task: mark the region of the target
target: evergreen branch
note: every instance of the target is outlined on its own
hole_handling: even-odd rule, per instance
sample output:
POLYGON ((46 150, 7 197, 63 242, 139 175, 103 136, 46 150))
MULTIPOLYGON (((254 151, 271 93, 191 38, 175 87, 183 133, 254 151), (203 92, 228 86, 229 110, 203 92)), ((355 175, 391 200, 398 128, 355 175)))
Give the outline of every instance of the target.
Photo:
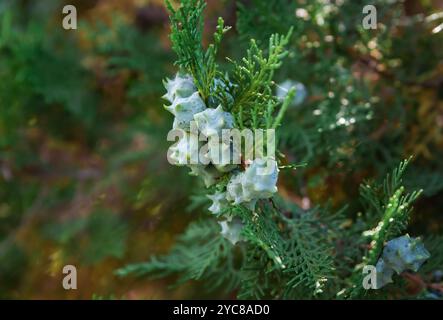
POLYGON ((238 287, 240 279, 239 272, 235 265, 236 255, 236 251, 230 242, 219 235, 219 225, 212 220, 193 223, 189 226, 184 234, 180 236, 177 242, 168 255, 157 257, 153 256, 149 262, 129 265, 116 271, 117 275, 123 277, 131 275, 139 276, 143 276, 147 275, 151 278, 159 278, 175 274, 179 274, 178 284, 191 280, 203 280, 207 282, 205 286, 211 290, 223 287, 225 292, 229 292, 238 287))
POLYGON ((409 158, 401 162, 398 167, 393 170, 392 174, 388 173, 383 185, 384 187, 384 194, 389 197, 392 196, 401 185, 403 181, 402 178, 409 164, 413 157, 409 157, 409 158))
POLYGON ((279 229, 272 217, 272 211, 259 209, 257 212, 252 212, 240 207, 236 210, 245 224, 242 233, 248 242, 255 245, 263 250, 274 263, 276 268, 281 269, 287 268, 286 267, 283 262, 283 258, 285 253, 283 245, 284 241, 281 237, 279 229))
POLYGON ((386 204, 402 184, 403 182, 402 178, 412 158, 412 157, 403 161, 392 172, 387 174, 382 184, 373 184, 366 182, 360 185, 360 193, 366 212, 366 218, 374 218, 379 219, 379 217, 383 215, 386 204))
MULTIPOLYGON (((223 35, 231 29, 231 27, 225 27, 223 18, 219 17, 218 19, 218 23, 216 28, 216 32, 214 34, 214 43, 210 44, 207 50, 205 55, 205 59, 206 79, 205 87, 210 89, 213 84, 217 74, 217 69, 216 58, 220 45, 223 35)), ((208 93, 209 95, 209 90, 208 93)))
POLYGON ((302 285, 312 289, 314 295, 322 293, 324 285, 332 276, 334 268, 332 256, 332 248, 322 241, 325 239, 315 237, 315 234, 300 229, 291 233, 293 238, 288 245, 288 251, 292 256, 293 263, 285 272, 292 275, 286 285, 286 290, 288 291, 302 285))
POLYGON ((218 18, 218 23, 214 37, 214 43, 209 45, 208 49, 205 51, 202 44, 203 36, 203 14, 206 4, 204 0, 182 0, 179 8, 176 11, 169 0, 166 0, 167 7, 170 13, 172 47, 178 56, 177 64, 184 70, 192 74, 196 85, 203 99, 206 101, 211 94, 211 90, 217 71, 216 56, 223 36, 231 27, 224 27, 224 22, 222 18, 218 18))
POLYGON ((322 294, 328 280, 334 277, 333 247, 331 242, 334 237, 325 226, 325 221, 330 225, 335 225, 331 217, 325 220, 320 217, 317 209, 305 212, 289 204, 288 209, 294 211, 293 217, 289 219, 265 205, 255 214, 248 213, 247 209, 241 212, 245 225, 243 232, 248 245, 248 252, 253 252, 247 256, 242 269, 242 283, 238 298, 261 298, 268 297, 293 298, 302 292, 305 297, 322 294))
POLYGON ((288 267, 284 272, 290 278, 286 280, 284 296, 290 296, 292 291, 301 286, 311 289, 310 295, 318 295, 322 293, 327 282, 334 277, 334 272, 335 268, 333 259, 334 255, 330 236, 321 218, 317 209, 315 209, 305 212, 297 212, 292 219, 285 219, 286 224, 289 231, 285 249, 286 253, 285 259, 288 267))
POLYGON ((293 99, 296 93, 296 92, 295 88, 291 88, 288 92, 277 115, 273 123, 272 128, 275 129, 280 125, 284 115, 286 111, 293 99))
MULTIPOLYGON (((370 240, 370 248, 368 252, 362 259, 362 263, 356 266, 352 279, 352 285, 349 296, 351 298, 358 298, 366 293, 362 286, 363 276, 361 270, 362 266, 369 265, 375 266, 382 252, 385 242, 392 238, 401 234, 406 229, 411 211, 411 205, 420 195, 422 191, 415 191, 405 195, 405 188, 400 185, 402 181, 402 177, 410 160, 410 158, 400 163, 398 167, 393 170, 392 174, 388 174, 383 184, 383 193, 381 196, 385 198, 389 197, 386 202, 382 202, 374 198, 381 195, 377 192, 371 193, 367 192, 362 194, 371 206, 372 205, 377 210, 383 209, 383 213, 380 221, 374 229, 364 232, 363 236, 369 236, 370 240)), ((372 190, 368 184, 364 190, 372 190)))
POLYGON ((273 268, 269 266, 269 256, 261 249, 253 245, 249 245, 247 249, 247 254, 241 269, 241 281, 239 291, 237 295, 238 299, 254 299, 273 298, 278 291, 278 287, 283 285, 281 275, 281 273, 277 272, 273 268))
POLYGON ((204 67, 204 54, 202 45, 203 29, 203 11, 206 5, 205 1, 201 0, 182 0, 180 6, 176 11, 169 0, 165 2, 170 13, 171 31, 170 38, 172 42, 172 47, 178 56, 176 63, 182 69, 191 73, 195 79, 196 85, 202 94, 209 92, 205 84, 207 83, 206 74, 204 67))
POLYGON ((243 58, 241 64, 228 59, 234 66, 232 79, 235 85, 233 93, 234 101, 230 111, 237 115, 237 121, 240 128, 250 125, 254 116, 258 116, 262 117, 268 109, 270 103, 276 103, 271 87, 274 71, 280 67, 283 59, 288 53, 284 48, 288 43, 292 33, 292 27, 285 37, 277 34, 272 35, 269 41, 268 53, 267 57, 264 56, 263 51, 259 49, 255 40, 251 40, 249 49, 247 51, 247 56, 243 58))

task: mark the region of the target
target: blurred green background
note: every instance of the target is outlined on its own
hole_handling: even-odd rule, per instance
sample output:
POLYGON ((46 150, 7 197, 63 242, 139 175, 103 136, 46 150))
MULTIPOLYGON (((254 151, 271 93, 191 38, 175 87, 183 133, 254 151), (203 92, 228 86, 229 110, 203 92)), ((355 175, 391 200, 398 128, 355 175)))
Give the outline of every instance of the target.
POLYGON ((0 1, 0 298, 80 298, 105 297, 147 298, 184 297, 180 291, 167 291, 166 283, 129 279, 119 280, 112 272, 130 261, 146 260, 152 253, 165 252, 172 240, 173 235, 182 230, 191 216, 183 211, 187 204, 188 193, 178 181, 190 186, 192 182, 183 171, 169 165, 166 160, 168 120, 162 108, 163 78, 175 72, 168 40, 168 19, 162 1, 53 1, 0 1), (78 290, 67 291, 62 288, 62 267, 67 264, 76 265, 78 274, 78 290), (64 4, 74 4, 78 11, 78 30, 63 30, 62 25, 64 4))
MULTIPOLYGON (((153 254, 167 252, 177 234, 206 209, 198 195, 202 186, 184 170, 169 165, 166 160, 166 134, 171 125, 171 117, 162 107, 163 79, 176 73, 175 56, 170 49, 168 17, 162 0, 38 0, 0 0, 0 298, 41 299, 72 299, 111 298, 144 299, 218 297, 201 292, 202 284, 191 283, 170 289, 171 279, 155 280, 115 277, 114 270, 133 262, 145 261, 153 254), (77 266, 79 289, 67 291, 62 288, 62 267, 68 264, 77 266), (77 6, 79 22, 78 30, 64 30, 62 9, 67 3, 77 6)), ((298 114, 289 112, 288 119, 300 124, 300 131, 289 122, 282 130, 283 149, 291 162, 308 162, 308 167, 282 179, 281 195, 301 205, 308 199, 314 203, 322 203, 331 197, 335 205, 354 198, 358 185, 364 177, 383 176, 387 169, 411 154, 417 157, 416 168, 425 168, 407 181, 414 187, 433 187, 424 191, 428 199, 419 204, 422 214, 414 226, 421 232, 441 232, 442 184, 443 116, 443 47, 441 34, 431 37, 428 29, 415 28, 386 33, 381 37, 377 48, 370 36, 340 29, 340 23, 332 20, 329 28, 340 41, 334 43, 322 33, 326 27, 306 21, 296 27, 294 47, 298 48, 277 76, 279 80, 296 77, 308 86, 310 95, 307 106, 319 106, 323 113, 319 120, 312 120, 312 109, 306 108, 298 114), (355 107, 356 130, 318 131, 337 121, 337 115, 343 111, 343 100, 355 107), (373 104, 375 116, 369 125, 368 100, 373 104), (385 70, 374 70, 373 60, 378 60, 385 70), (336 96, 327 101, 328 90, 335 90, 336 96), (394 85, 393 76, 400 80, 401 86, 394 85), (396 124, 386 126, 386 118, 396 124), (329 82, 332 76, 339 84, 329 82)), ((243 10, 239 37, 236 30, 228 34, 221 56, 239 56, 250 37, 265 38, 272 32, 286 32, 298 14, 292 10, 268 11, 269 16, 262 16, 254 1, 241 1, 255 10, 243 10)), ((206 28, 211 35, 218 16, 223 16, 227 25, 236 26, 236 1, 214 1, 208 1, 206 28)), ((443 6, 439 1, 405 1, 401 15, 428 14, 443 6)), ((343 14, 343 24, 351 25, 361 20, 361 3, 354 8, 350 3, 346 8, 355 15, 343 14)), ((396 16, 396 7, 389 7, 383 16, 396 16)), ((311 10, 321 10, 321 4, 311 10)))

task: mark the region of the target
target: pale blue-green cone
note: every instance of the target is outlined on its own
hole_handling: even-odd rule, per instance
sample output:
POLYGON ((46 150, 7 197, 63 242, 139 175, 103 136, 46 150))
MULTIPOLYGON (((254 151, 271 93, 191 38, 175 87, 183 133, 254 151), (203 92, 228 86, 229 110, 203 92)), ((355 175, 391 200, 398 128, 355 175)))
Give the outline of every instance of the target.
POLYGON ((163 83, 167 91, 167 93, 162 97, 165 99, 172 103, 173 103, 176 98, 185 98, 189 96, 197 91, 197 89, 194 84, 193 79, 190 75, 184 75, 176 74, 175 78, 171 80, 172 79, 166 79, 163 83))
POLYGON ((277 191, 278 170, 277 161, 270 159, 267 160, 263 159, 255 159, 249 167, 243 172, 238 173, 232 176, 227 186, 227 193, 226 198, 235 204, 239 204, 243 203, 248 206, 253 210, 255 206, 256 201, 260 199, 264 199, 272 197, 277 191))
POLYGON ((224 112, 222 107, 220 104, 216 109, 209 108, 205 109, 205 110, 194 115, 194 119, 196 123, 197 127, 206 137, 217 136, 221 138, 223 129, 229 129, 233 128, 234 120, 232 115, 228 112, 224 112))
POLYGON ((220 221, 219 223, 221 227, 221 235, 226 239, 232 243, 234 245, 238 243, 238 242, 242 240, 241 232, 244 226, 242 222, 239 218, 232 218, 234 219, 229 219, 224 221, 220 221))
POLYGON ((386 245, 383 251, 382 257, 386 265, 393 269, 398 274, 406 270, 410 270, 417 272, 423 263, 430 257, 430 253, 428 252, 419 238, 411 238, 407 233, 406 235, 390 240, 386 245))
POLYGON ((237 168, 240 163, 240 151, 235 148, 234 144, 231 142, 226 143, 221 141, 220 139, 209 139, 207 146, 208 147, 208 151, 206 156, 211 162, 217 170, 225 173, 237 168))
POLYGON ((207 166, 198 164, 194 164, 192 165, 188 165, 191 170, 190 175, 197 176, 201 177, 206 187, 209 187, 213 185, 217 182, 217 178, 221 177, 221 173, 215 169, 216 168, 211 165, 207 166))
POLYGON ((244 197, 247 201, 254 199, 263 199, 272 197, 277 191, 278 169, 277 162, 272 159, 255 159, 252 163, 246 170, 244 174, 242 182, 244 197))
POLYGON ((172 113, 175 117, 173 128, 177 129, 178 127, 185 130, 190 128, 190 123, 193 119, 195 114, 203 111, 206 107, 198 92, 195 92, 188 97, 184 98, 176 98, 170 106, 165 106, 165 109, 172 113))
POLYGON ((382 258, 380 258, 377 263, 376 266, 376 282, 374 290, 375 289, 379 289, 383 287, 388 284, 393 282, 392 277, 394 273, 393 269, 387 266, 382 258))
POLYGON ((256 203, 257 203, 257 199, 247 199, 246 200, 242 184, 244 173, 243 171, 232 176, 227 186, 226 199, 231 202, 235 204, 241 204, 245 206, 252 211, 254 211, 256 203))
POLYGON ((191 138, 196 139, 197 143, 199 138, 191 135, 191 134, 184 132, 184 135, 180 138, 178 142, 171 146, 168 151, 169 156, 169 160, 172 165, 182 166, 190 164, 192 151, 191 148, 191 138))
POLYGON ((208 210, 212 212, 213 214, 217 214, 219 213, 228 206, 228 202, 226 199, 226 193, 224 192, 216 192, 215 194, 211 195, 207 195, 207 196, 211 201, 212 199, 212 204, 209 208, 208 210))
POLYGON ((243 188, 242 184, 244 173, 245 172, 240 172, 233 175, 228 183, 227 188, 227 192, 226 196, 227 200, 232 202, 235 204, 239 204, 247 201, 244 196, 243 188))

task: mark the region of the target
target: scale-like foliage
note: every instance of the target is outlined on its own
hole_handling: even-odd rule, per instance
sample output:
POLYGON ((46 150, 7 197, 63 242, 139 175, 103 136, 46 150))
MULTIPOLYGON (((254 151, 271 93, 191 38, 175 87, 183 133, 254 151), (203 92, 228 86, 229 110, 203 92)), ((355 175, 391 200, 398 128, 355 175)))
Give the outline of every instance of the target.
POLYGON ((236 256, 237 250, 225 239, 219 236, 220 226, 213 221, 206 220, 191 224, 183 234, 179 238, 176 244, 168 255, 157 257, 153 256, 149 262, 129 265, 116 271, 116 275, 125 276, 132 274, 138 276, 148 275, 151 277, 164 277, 170 275, 179 275, 178 283, 182 283, 190 280, 202 280, 207 284, 206 288, 211 291, 222 288, 225 292, 229 292, 233 290, 238 286, 240 280, 240 276, 237 259, 241 259, 241 251, 240 257, 236 256))
MULTIPOLYGON (((255 128, 262 127, 266 127, 266 123, 269 123, 276 103, 271 87, 274 71, 280 67, 282 63, 282 59, 287 56, 288 52, 285 48, 291 38, 292 28, 285 37, 275 34, 270 37, 267 56, 265 56, 262 50, 258 47, 256 42, 252 38, 246 57, 242 59, 240 63, 233 61, 234 69, 232 73, 232 80, 235 85, 232 93, 234 101, 229 111, 236 115, 237 122, 240 128, 249 127, 255 128), (265 121, 262 125, 259 119, 264 117, 265 121)), ((281 117, 278 117, 276 124, 278 124, 281 117)))
POLYGON ((333 277, 335 268, 334 265, 334 249, 327 231, 322 228, 320 224, 320 218, 315 211, 310 211, 295 215, 293 219, 287 221, 290 230, 286 246, 287 257, 285 258, 289 261, 286 272, 290 275, 290 279, 286 285, 288 291, 302 285, 311 289, 313 294, 321 294, 327 281, 333 277))
POLYGON ((166 1, 170 13, 171 27, 171 39, 174 51, 178 54, 177 64, 183 69, 191 73, 195 80, 196 85, 205 101, 209 98, 212 85, 217 71, 216 56, 223 34, 230 29, 225 27, 223 19, 219 19, 216 32, 214 36, 214 43, 205 51, 202 44, 203 38, 203 11, 206 5, 205 0, 186 0, 181 2, 180 7, 176 10, 170 2, 166 1))
POLYGON ((404 160, 398 167, 394 169, 392 173, 388 173, 382 184, 372 186, 367 184, 362 185, 361 192, 362 198, 367 204, 367 212, 370 217, 366 224, 373 224, 374 218, 378 218, 378 223, 373 229, 363 232, 363 236, 369 237, 369 250, 363 258, 361 264, 356 265, 350 296, 352 298, 357 298, 367 294, 363 288, 363 277, 362 270, 363 266, 368 265, 375 266, 382 252, 384 246, 387 241, 402 234, 406 230, 412 209, 411 205, 419 196, 422 191, 414 191, 410 193, 405 193, 405 189, 402 185, 402 177, 410 160, 404 160))
MULTIPOLYGON (((343 1, 347 16, 333 4, 320 1, 297 3, 284 0, 262 1, 258 0, 240 5, 237 29, 241 39, 251 39, 245 58, 238 60, 228 58, 229 65, 223 70, 215 60, 222 36, 227 30, 220 18, 213 42, 205 51, 203 47, 203 1, 183 0, 177 10, 168 2, 171 19, 171 38, 181 71, 191 74, 206 105, 213 108, 220 104, 234 116, 236 128, 277 128, 281 148, 291 160, 307 162, 305 167, 295 172, 284 173, 283 190, 286 200, 275 198, 257 201, 254 211, 241 205, 231 206, 218 215, 205 218, 196 230, 192 225, 169 254, 156 258, 145 264, 134 265, 120 271, 121 275, 132 274, 165 276, 180 273, 180 281, 201 280, 213 289, 222 284, 211 279, 225 279, 222 262, 229 256, 240 263, 235 270, 236 280, 228 285, 229 290, 236 291, 239 298, 333 298, 337 297, 358 298, 389 295, 384 289, 370 295, 362 286, 362 269, 364 265, 375 265, 388 241, 406 232, 412 211, 412 205, 422 191, 406 192, 404 185, 416 188, 426 175, 415 176, 404 183, 402 178, 411 159, 404 161, 391 173, 385 174, 404 157, 402 142, 407 140, 407 125, 412 113, 404 106, 412 100, 397 84, 408 80, 393 66, 393 73, 385 75, 384 67, 395 65, 392 60, 399 53, 389 47, 392 43, 387 29, 381 27, 377 38, 384 47, 382 57, 374 57, 374 35, 357 24, 355 15, 361 12, 361 2, 343 1), (223 246, 219 241, 224 241, 217 227, 209 231, 212 219, 240 218, 243 224, 241 241, 234 246, 223 246), (294 107, 290 105, 297 91, 290 88, 285 99, 275 97, 276 80, 292 79, 306 84, 309 98, 294 107), (389 94, 379 95, 381 84, 390 84, 392 78, 396 78, 389 94), (387 174, 383 183, 363 182, 368 175, 377 179, 387 174), (295 195, 286 189, 295 186, 299 194, 295 195), (376 77, 381 78, 379 85, 371 80, 376 77), (368 77, 359 76, 370 68, 368 77), (188 260, 196 261, 191 267, 188 260), (287 63, 281 68, 284 57, 287 63)), ((397 14, 381 14, 381 21, 390 28, 400 28, 397 14)), ((399 4, 381 0, 377 4, 387 4, 393 11, 399 4)), ((196 195, 192 209, 206 202, 196 195)), ((439 192, 440 185, 434 180, 430 191, 439 192)), ((396 281, 396 287, 403 295, 403 281, 396 281)), ((227 182, 224 176, 218 186, 221 191, 227 182)))

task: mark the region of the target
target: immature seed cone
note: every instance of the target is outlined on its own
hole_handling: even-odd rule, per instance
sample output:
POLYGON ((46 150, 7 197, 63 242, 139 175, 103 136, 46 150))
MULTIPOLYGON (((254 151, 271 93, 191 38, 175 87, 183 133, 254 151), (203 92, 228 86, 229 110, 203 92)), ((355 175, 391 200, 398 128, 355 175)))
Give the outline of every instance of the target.
POLYGON ((232 115, 228 112, 224 112, 222 107, 220 104, 216 109, 208 108, 203 111, 198 113, 194 115, 194 119, 196 122, 197 128, 207 137, 215 136, 222 137, 222 129, 229 129, 233 128, 234 120, 232 115))
POLYGON ((243 224, 241 220, 238 218, 232 218, 234 219, 230 219, 223 221, 219 222, 220 225, 222 229, 221 231, 221 235, 228 240, 234 245, 238 242, 241 241, 241 232, 243 228, 243 224))
POLYGON ((163 98, 167 100, 172 104, 176 98, 186 98, 198 91, 194 84, 193 79, 190 75, 183 75, 177 74, 174 79, 167 79, 163 82, 167 92, 163 97, 163 98))
POLYGON ((205 110, 206 107, 198 92, 195 92, 188 97, 182 98, 176 98, 170 106, 165 106, 166 110, 172 113, 175 117, 173 128, 189 129, 190 123, 193 119, 195 114, 205 110))
POLYGON ((382 257, 386 265, 393 269, 398 274, 406 270, 410 270, 417 272, 423 263, 430 257, 430 253, 425 248, 420 238, 411 238, 407 233, 406 235, 396 238, 388 242, 387 243, 383 251, 382 257))

